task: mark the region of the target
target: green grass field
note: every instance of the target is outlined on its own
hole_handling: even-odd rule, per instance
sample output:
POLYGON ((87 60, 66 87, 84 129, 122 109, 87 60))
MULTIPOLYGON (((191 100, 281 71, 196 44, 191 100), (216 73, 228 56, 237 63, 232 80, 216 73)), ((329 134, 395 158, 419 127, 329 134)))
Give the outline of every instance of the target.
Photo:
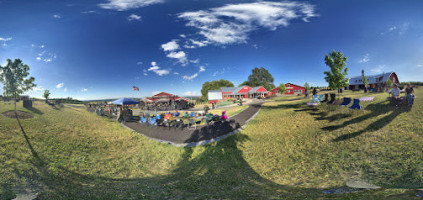
MULTIPOLYGON (((312 108, 304 105, 310 99, 294 100, 281 98, 265 104, 259 113, 242 132, 214 144, 191 148, 180 148, 156 142, 122 127, 116 122, 87 112, 82 108, 53 108, 41 103, 28 110, 19 106, 19 110, 34 113, 34 118, 19 121, 25 131, 23 135, 16 119, 7 118, 0 114, 0 199, 13 198, 15 194, 27 189, 39 191, 39 199, 416 199, 414 191, 394 188, 423 188, 423 89, 416 89, 416 105, 410 110, 405 108, 393 109, 385 100, 388 94, 376 94, 374 102, 363 102, 364 110, 352 111, 344 107, 321 105, 312 108), (349 178, 358 178, 389 188, 342 195, 325 195, 320 192, 325 189, 342 187, 349 178)), ((13 109, 13 105, 0 102, 0 113, 13 109)), ((342 96, 360 97, 365 95, 361 92, 346 93, 342 96)))

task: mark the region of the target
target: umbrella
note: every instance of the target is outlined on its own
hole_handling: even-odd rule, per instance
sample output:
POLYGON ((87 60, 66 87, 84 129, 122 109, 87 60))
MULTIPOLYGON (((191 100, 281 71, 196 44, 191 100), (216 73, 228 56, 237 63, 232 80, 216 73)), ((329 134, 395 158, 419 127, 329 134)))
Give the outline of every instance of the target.
POLYGON ((112 104, 123 105, 138 104, 139 104, 139 102, 129 98, 120 98, 120 99, 113 101, 112 104))

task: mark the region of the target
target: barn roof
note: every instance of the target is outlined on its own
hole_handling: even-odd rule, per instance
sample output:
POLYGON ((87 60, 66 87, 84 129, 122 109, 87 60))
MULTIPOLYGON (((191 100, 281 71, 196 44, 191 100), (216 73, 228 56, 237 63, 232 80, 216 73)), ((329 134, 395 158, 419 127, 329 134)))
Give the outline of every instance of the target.
MULTIPOLYGON (((370 75, 366 76, 368 79, 368 83, 371 84, 386 82, 393 72, 386 72, 388 73, 383 73, 374 75, 370 75)), ((351 77, 349 80, 349 84, 352 85, 359 85, 363 84, 362 76, 354 76, 356 77, 351 77)))

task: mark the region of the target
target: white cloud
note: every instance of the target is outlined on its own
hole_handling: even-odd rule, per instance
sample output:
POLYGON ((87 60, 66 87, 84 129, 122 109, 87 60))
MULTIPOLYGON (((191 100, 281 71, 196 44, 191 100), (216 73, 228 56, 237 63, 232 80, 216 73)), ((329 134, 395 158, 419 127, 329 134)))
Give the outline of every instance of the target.
POLYGON ((62 88, 64 85, 64 83, 60 83, 56 85, 56 88, 62 88))
POLYGON ((123 11, 131 9, 137 9, 135 8, 145 7, 150 5, 164 2, 164 0, 108 0, 108 3, 106 3, 98 4, 98 6, 104 9, 111 9, 119 11, 123 11))
POLYGON ((181 73, 177 72, 174 72, 174 75, 179 75, 181 73))
POLYGON ((2 42, 2 44, 1 45, 5 47, 7 46, 7 43, 5 43, 13 39, 12 37, 6 38, 0 37, 0 42, 2 42))
POLYGON ((165 51, 174 51, 180 48, 179 47, 179 46, 176 40, 173 40, 169 42, 161 45, 162 49, 165 51))
POLYGON ((204 72, 205 71, 205 67, 204 66, 200 66, 200 68, 199 72, 204 72))
POLYGON ((293 2, 277 2, 261 1, 259 2, 251 3, 231 4, 215 8, 190 12, 185 12, 178 15, 178 17, 187 21, 186 25, 197 29, 197 33, 203 37, 203 41, 192 40, 191 42, 192 46, 205 46, 209 44, 219 45, 223 45, 239 43, 246 43, 250 33, 260 28, 266 28, 270 30, 275 30, 280 27, 285 27, 289 25, 289 22, 295 19, 301 19, 307 23, 309 18, 317 16, 313 5, 307 3, 293 2))
POLYGON ((198 96, 198 94, 199 93, 195 92, 188 91, 183 94, 186 96, 198 96))
POLYGON ((365 63, 370 61, 369 54, 366 54, 360 61, 359 59, 359 63, 365 63))
POLYGON ((140 61, 136 63, 138 64, 136 65, 142 65, 144 63, 140 61))
POLYGON ((134 14, 130 14, 132 15, 128 16, 127 20, 130 21, 142 21, 142 17, 138 15, 134 14))
POLYGON ((60 15, 56 14, 52 16, 54 17, 53 18, 59 19, 62 18, 60 15))
POLYGON ((381 73, 387 70, 386 67, 386 65, 379 65, 375 68, 371 69, 371 72, 374 73, 381 73))
POLYGON ((188 75, 183 76, 183 79, 186 80, 191 80, 197 77, 198 75, 198 73, 196 73, 190 76, 186 76, 188 75))
POLYGON ((90 10, 88 11, 84 11, 81 13, 85 14, 89 14, 96 13, 96 11, 90 10))
POLYGON ((80 91, 83 92, 87 92, 89 90, 86 88, 84 88, 80 91))
MULTIPOLYGON (((36 58, 37 61, 43 61, 47 63, 52 62, 57 57, 56 54, 46 51, 48 50, 44 50, 40 52, 36 58)), ((40 48, 44 49, 45 46, 43 45, 41 45, 40 48)))
MULTIPOLYGON (((152 65, 148 70, 148 71, 152 71, 158 75, 161 76, 166 75, 170 73, 170 70, 162 69, 161 70, 159 66, 157 66, 157 63, 153 61, 152 63, 151 61, 151 65, 152 65)), ((146 74, 144 71, 144 75, 146 74)))
POLYGON ((190 60, 191 63, 198 64, 200 60, 198 59, 194 59, 196 60, 190 60))
POLYGON ((177 59, 179 60, 177 61, 183 65, 185 65, 189 62, 188 61, 187 57, 184 51, 179 51, 177 52, 169 52, 171 53, 167 54, 167 57, 177 59))
POLYGON ((44 91, 45 90, 42 86, 38 86, 33 88, 32 87, 32 91, 36 91, 34 92, 40 91, 44 91))
POLYGON ((410 23, 406 22, 403 23, 397 26, 396 25, 392 25, 388 26, 388 29, 384 32, 381 33, 381 35, 389 34, 389 33, 393 34, 397 33, 397 34, 401 35, 407 32, 409 28, 410 23))
POLYGON ((212 76, 216 76, 219 72, 217 71, 215 72, 214 72, 212 76))

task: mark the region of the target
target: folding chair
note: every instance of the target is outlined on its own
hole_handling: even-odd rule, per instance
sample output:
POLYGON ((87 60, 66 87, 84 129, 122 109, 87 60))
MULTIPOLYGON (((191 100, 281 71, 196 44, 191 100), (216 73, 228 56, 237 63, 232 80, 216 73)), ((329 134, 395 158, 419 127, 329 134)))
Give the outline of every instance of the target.
POLYGON ((343 102, 339 105, 342 106, 346 106, 351 103, 351 98, 344 97, 343 102))
POLYGON ((360 103, 360 100, 358 99, 354 99, 353 104, 353 105, 349 108, 353 110, 356 109, 360 109, 361 111, 362 107, 359 103, 360 103))
POLYGON ((196 119, 192 118, 188 120, 188 126, 192 128, 192 125, 194 125, 195 130, 196 128, 196 119))

